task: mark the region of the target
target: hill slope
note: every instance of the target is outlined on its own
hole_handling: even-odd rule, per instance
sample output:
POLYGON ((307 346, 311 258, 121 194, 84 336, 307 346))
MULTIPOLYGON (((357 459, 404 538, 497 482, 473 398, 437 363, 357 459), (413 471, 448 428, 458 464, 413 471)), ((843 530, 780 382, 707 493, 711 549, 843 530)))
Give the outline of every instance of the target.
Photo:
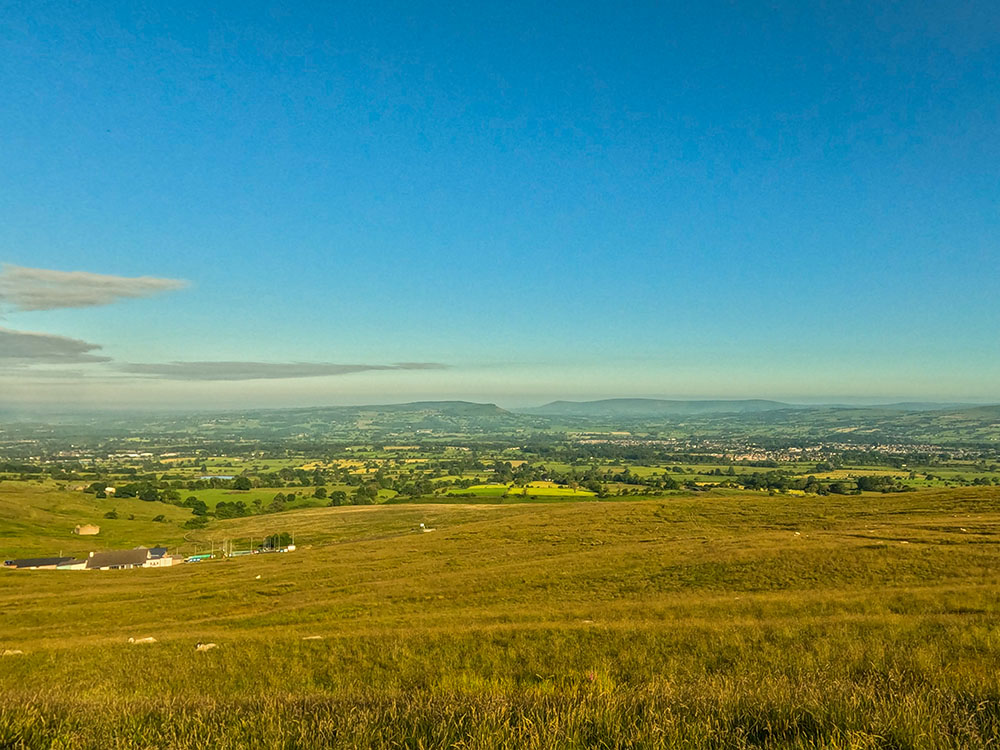
POLYGON ((677 747, 712 750, 723 747, 814 748, 905 747, 920 750, 987 747, 1000 730, 996 685, 998 596, 992 533, 998 522, 996 489, 944 493, 906 493, 863 504, 848 496, 817 498, 807 505, 769 496, 634 502, 492 506, 372 506, 318 509, 224 522, 202 532, 202 541, 260 535, 279 526, 294 533, 300 550, 156 570, 0 572, 0 652, 8 648, 0 673, 0 747, 341 748, 491 748, 677 747), (908 738, 894 745, 843 742, 844 737, 908 738), (218 644, 208 653, 195 652, 198 640, 218 644), (129 637, 157 640, 130 646, 129 637))

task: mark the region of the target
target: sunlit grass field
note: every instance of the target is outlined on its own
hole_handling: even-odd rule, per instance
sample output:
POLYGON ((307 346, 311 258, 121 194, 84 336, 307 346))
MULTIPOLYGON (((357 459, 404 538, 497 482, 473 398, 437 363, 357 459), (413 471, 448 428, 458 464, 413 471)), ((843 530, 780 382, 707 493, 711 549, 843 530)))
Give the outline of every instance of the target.
POLYGON ((473 485, 467 488, 454 488, 447 490, 445 494, 452 496, 509 497, 516 499, 518 496, 525 497, 545 497, 574 498, 594 497, 595 493, 583 489, 560 486, 550 482, 537 481, 530 482, 523 486, 516 486, 512 484, 483 484, 473 485))
MULTIPOLYGON (((298 550, 148 571, 0 571, 0 649, 24 652, 0 658, 0 747, 300 748, 981 748, 996 747, 1000 719, 1000 489, 969 488, 873 496, 773 497, 757 493, 702 494, 641 501, 415 505, 318 508, 219 522, 189 534, 204 543, 286 530, 295 534, 298 550), (130 645, 127 638, 155 637, 156 644, 130 645), (213 651, 195 652, 198 641, 217 643, 213 651)), ((3 483, 0 496, 10 502, 15 483, 3 483)))

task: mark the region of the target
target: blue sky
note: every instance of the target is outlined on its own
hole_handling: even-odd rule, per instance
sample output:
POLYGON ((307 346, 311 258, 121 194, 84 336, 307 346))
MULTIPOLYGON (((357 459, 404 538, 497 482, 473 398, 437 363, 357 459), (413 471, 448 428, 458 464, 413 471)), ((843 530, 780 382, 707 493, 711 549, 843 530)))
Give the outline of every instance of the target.
POLYGON ((528 3, 482 4, 416 3, 268 4, 0 3, 0 261, 9 264, 0 282, 0 403, 271 406, 464 397, 514 405, 558 398, 621 396, 1000 400, 1000 305, 995 290, 1000 249, 1000 22, 991 3, 528 3), (130 298, 119 293, 84 304, 73 302, 72 286, 111 284, 91 277, 44 276, 70 303, 37 309, 18 301, 35 279, 18 268, 183 281, 130 298), (29 332, 101 346, 55 357, 29 332))

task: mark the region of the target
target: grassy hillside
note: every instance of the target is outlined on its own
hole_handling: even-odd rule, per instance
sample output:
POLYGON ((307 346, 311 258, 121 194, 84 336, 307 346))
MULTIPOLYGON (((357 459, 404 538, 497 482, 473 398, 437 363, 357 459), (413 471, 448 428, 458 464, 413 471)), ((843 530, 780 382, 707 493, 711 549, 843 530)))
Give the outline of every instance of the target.
POLYGON ((280 528, 294 533, 300 550, 157 570, 89 572, 2 572, 0 580, 0 648, 24 651, 0 662, 0 747, 374 747, 553 748, 562 747, 979 748, 1000 736, 1000 570, 1000 489, 977 488, 877 496, 794 499, 747 493, 626 502, 478 505, 416 505, 319 508, 219 522, 195 533, 200 541, 257 536, 280 528), (157 637, 155 645, 128 645, 129 637, 157 637), (195 653, 198 640, 218 643, 212 652, 195 653))
POLYGON ((173 546, 183 543, 184 532, 180 525, 191 516, 190 510, 160 503, 149 503, 133 498, 110 498, 98 500, 92 495, 63 489, 56 483, 49 481, 30 482, 2 481, 0 485, 0 560, 31 556, 86 555, 89 551, 128 548, 141 544, 147 546, 161 544, 173 546), (80 524, 95 524, 101 527, 100 535, 83 537, 72 534, 74 527, 80 524), (117 519, 106 519, 105 514, 113 509, 118 515, 117 519), (163 522, 152 521, 159 516, 165 517, 163 522))

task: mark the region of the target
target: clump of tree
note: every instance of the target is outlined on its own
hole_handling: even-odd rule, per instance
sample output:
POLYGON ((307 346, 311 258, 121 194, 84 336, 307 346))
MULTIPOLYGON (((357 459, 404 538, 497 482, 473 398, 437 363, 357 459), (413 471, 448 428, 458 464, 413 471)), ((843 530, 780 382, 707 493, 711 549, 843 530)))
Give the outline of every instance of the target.
POLYGON ((264 550, 274 550, 286 547, 292 543, 292 538, 290 534, 286 532, 280 532, 282 533, 273 534, 265 538, 260 548, 264 550))
POLYGON ((215 516, 219 519, 225 519, 243 517, 249 515, 249 510, 244 502, 242 500, 233 502, 221 501, 215 506, 215 516))
POLYGON ((294 499, 296 495, 292 494, 287 496, 282 493, 277 493, 269 504, 265 509, 265 513, 277 513, 285 510, 287 503, 294 499))
POLYGON ((373 504, 378 496, 379 487, 376 482, 367 482, 358 486, 353 495, 355 505, 369 505, 373 504))
POLYGON ((206 516, 208 512, 208 508, 206 503, 195 496, 190 496, 181 503, 181 507, 187 507, 191 509, 194 516, 206 516))
POLYGON ((129 498, 136 498, 148 502, 154 502, 161 501, 161 497, 160 490, 150 481, 128 483, 117 488, 115 493, 116 497, 129 498))
POLYGON ((881 492, 883 493, 907 491, 913 489, 894 477, 885 475, 863 475, 856 477, 856 486, 858 491, 881 492))

